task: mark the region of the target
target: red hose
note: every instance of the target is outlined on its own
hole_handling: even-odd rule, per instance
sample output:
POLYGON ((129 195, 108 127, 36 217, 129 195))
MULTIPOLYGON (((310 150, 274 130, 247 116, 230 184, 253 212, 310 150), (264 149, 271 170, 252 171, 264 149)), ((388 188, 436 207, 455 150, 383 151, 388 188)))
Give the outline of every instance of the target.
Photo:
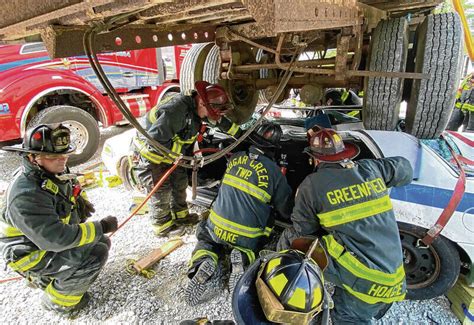
MULTIPOLYGON (((140 205, 136 208, 134 210, 128 218, 122 222, 114 232, 113 231, 109 237, 110 238, 111 237, 130 220, 146 203, 149 199, 162 185, 173 171, 178 167, 178 166, 177 162, 169 168, 163 176, 153 188, 140 205)), ((0 280, 0 284, 12 281, 16 281, 24 278, 20 276, 21 277, 14 277, 0 280)))
POLYGON ((146 203, 149 199, 162 185, 174 170, 179 166, 177 162, 169 168, 149 193, 144 200, 138 207, 134 209, 130 216, 119 225, 118 228, 108 237, 111 237, 129 221, 146 203))

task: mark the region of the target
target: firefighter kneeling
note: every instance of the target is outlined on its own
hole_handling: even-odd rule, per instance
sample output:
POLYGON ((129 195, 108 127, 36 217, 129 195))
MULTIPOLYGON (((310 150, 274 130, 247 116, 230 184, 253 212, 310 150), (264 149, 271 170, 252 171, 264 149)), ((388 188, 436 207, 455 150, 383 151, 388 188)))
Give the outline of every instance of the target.
POLYGON ((329 310, 333 305, 331 298, 324 286, 323 272, 328 262, 326 255, 318 240, 312 241, 312 245, 307 245, 309 239, 300 238, 294 242, 302 241, 307 250, 306 254, 297 249, 284 250, 278 253, 270 252, 261 252, 261 257, 249 267, 237 284, 233 294, 232 301, 233 314, 237 324, 268 324, 272 323, 301 324, 317 323, 328 324, 329 310))

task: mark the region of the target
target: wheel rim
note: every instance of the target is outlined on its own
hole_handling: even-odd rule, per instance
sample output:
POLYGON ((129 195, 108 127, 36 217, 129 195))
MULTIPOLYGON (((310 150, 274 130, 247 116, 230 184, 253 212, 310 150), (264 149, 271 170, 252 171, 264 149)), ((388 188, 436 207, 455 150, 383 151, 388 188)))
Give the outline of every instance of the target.
POLYGON ((400 231, 400 235, 402 246, 407 285, 408 289, 416 289, 425 287, 433 283, 438 277, 440 273, 441 267, 440 259, 436 251, 432 247, 424 248, 424 246, 418 246, 419 238, 418 236, 412 233, 404 231, 400 231))
POLYGON ((86 147, 89 140, 89 133, 86 127, 82 124, 76 121, 68 120, 61 123, 71 130, 71 143, 75 146, 76 150, 75 150, 74 154, 77 155, 82 153, 86 147))

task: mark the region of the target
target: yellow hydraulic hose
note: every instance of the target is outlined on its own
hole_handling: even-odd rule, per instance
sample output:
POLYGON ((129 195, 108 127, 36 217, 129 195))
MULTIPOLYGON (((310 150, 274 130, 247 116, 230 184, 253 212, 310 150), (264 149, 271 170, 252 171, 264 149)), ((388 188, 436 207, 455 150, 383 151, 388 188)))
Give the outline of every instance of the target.
POLYGON ((464 38, 468 54, 471 61, 474 61, 474 49, 472 43, 471 32, 470 32, 466 17, 460 0, 452 0, 455 11, 458 13, 461 19, 463 27, 464 33, 464 38))

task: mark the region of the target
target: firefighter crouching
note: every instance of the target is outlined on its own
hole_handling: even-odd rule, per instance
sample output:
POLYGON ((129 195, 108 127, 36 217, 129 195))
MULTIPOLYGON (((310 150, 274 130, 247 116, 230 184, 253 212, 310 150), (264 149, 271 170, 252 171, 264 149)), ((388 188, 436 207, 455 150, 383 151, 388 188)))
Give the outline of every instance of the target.
POLYGON ((216 199, 210 210, 209 217, 198 225, 196 232, 198 242, 193 252, 188 273, 190 280, 186 289, 185 298, 188 304, 194 305, 203 301, 208 291, 213 289, 213 280, 222 273, 219 262, 230 250, 231 273, 228 288, 232 291, 238 279, 249 264, 255 261, 255 255, 261 248, 272 231, 273 221, 272 206, 284 218, 289 219, 293 203, 291 189, 285 177, 274 160, 282 133, 281 126, 264 121, 249 138, 253 144, 249 147, 248 151, 237 152, 231 156, 216 199))
MULTIPOLYGON (((135 169, 141 183, 149 192, 170 167, 174 160, 181 154, 191 154, 186 150, 191 150, 201 128, 203 120, 218 127, 223 131, 233 136, 238 136, 240 128, 223 116, 232 107, 222 86, 210 84, 204 81, 198 81, 195 85, 196 90, 190 95, 177 94, 153 109, 147 113, 145 129, 152 138, 172 151, 173 155, 169 157, 164 157, 154 150, 144 137, 138 135, 133 139, 134 151, 140 155, 140 163, 135 169)), ((188 185, 187 170, 182 167, 178 167, 155 193, 150 199, 152 228, 157 236, 180 235, 184 232, 183 225, 198 223, 199 215, 189 212, 186 200, 186 189, 188 185)))
POLYGON ((7 190, 5 203, 0 216, 0 241, 2 245, 2 254, 9 268, 26 278, 30 286, 43 289, 42 305, 47 309, 66 314, 84 307, 89 300, 88 289, 95 280, 107 259, 111 241, 103 234, 117 230, 117 218, 108 216, 100 221, 90 222, 86 221, 94 210, 92 204, 85 199, 73 174, 66 174, 68 156, 74 149, 70 144, 70 130, 63 126, 56 124, 38 126, 28 130, 21 146, 3 147, 4 150, 20 152, 23 157, 23 166, 16 173, 7 190))
POLYGON ((356 162, 350 160, 358 155, 359 149, 356 145, 343 142, 340 136, 333 129, 309 129, 310 145, 306 151, 313 159, 317 169, 304 180, 298 189, 291 218, 294 225, 283 232, 278 245, 278 250, 288 247, 294 238, 312 234, 322 235, 322 241, 331 261, 324 274, 326 279, 335 284, 334 308, 331 314, 333 323, 370 324, 372 318, 381 318, 393 302, 403 300, 405 296, 406 286, 401 244, 398 229, 387 188, 409 184, 412 179, 413 170, 408 160, 402 157, 360 160, 356 162))

